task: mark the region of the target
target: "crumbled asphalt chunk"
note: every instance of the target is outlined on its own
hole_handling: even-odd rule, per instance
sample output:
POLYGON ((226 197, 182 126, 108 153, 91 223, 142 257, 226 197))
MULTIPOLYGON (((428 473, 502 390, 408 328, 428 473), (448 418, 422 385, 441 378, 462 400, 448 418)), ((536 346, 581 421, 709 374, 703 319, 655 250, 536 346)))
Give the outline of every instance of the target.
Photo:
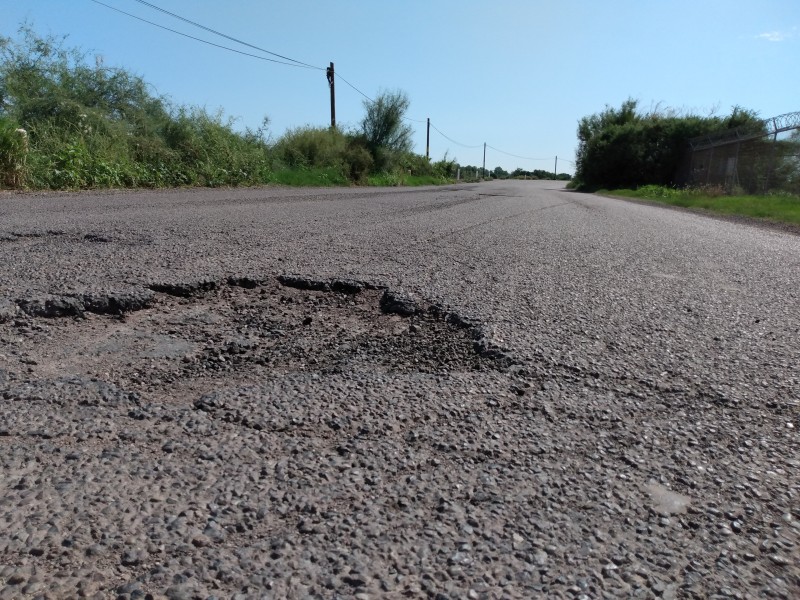
POLYGON ((284 286, 302 290, 326 291, 330 290, 330 282, 302 276, 292 275, 278 275, 277 280, 284 286))
POLYGON ((84 309, 88 312, 100 314, 118 314, 127 313, 143 309, 148 307, 152 304, 154 297, 153 292, 147 289, 141 289, 123 292, 90 292, 83 295, 84 309))
POLYGON ((84 312, 84 304, 82 300, 78 298, 69 296, 42 296, 44 297, 24 298, 17 299, 17 303, 22 311, 32 316, 50 318, 83 316, 84 312))
POLYGON ((227 281, 228 285, 242 287, 248 289, 254 289, 260 285, 260 282, 256 279, 246 276, 228 276, 227 281))
POLYGON ((330 282, 329 286, 332 291, 347 294, 356 294, 365 289, 375 289, 375 287, 355 280, 335 279, 330 282))
POLYGON ((17 313, 18 308, 16 303, 8 299, 4 298, 0 298, 0 324, 14 319, 17 313))
POLYGON ((216 289, 217 285, 216 281, 206 280, 194 282, 162 283, 150 283, 149 288, 153 291, 168 294, 174 296, 189 298, 216 289))
POLYGON ((418 306, 414 299, 403 294, 389 290, 385 290, 380 300, 380 306, 384 313, 397 314, 403 316, 411 316, 417 313, 419 310, 418 306))

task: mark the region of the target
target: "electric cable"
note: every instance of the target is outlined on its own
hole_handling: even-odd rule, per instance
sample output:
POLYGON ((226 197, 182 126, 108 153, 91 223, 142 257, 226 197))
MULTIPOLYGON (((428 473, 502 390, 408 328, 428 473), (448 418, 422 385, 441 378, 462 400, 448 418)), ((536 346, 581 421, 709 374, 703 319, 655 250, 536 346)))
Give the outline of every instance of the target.
MULTIPOLYGON (((342 80, 346 84, 370 102, 374 104, 376 101, 356 87, 346 79, 337 71, 335 73, 335 77, 342 80)), ((419 123, 425 123, 425 120, 414 119, 403 115, 402 119, 408 121, 419 123)))
MULTIPOLYGON (((279 60, 268 58, 205 40, 173 29, 127 12, 98 0, 90 0, 95 3, 137 20, 192 40, 242 55, 281 65, 318 70, 325 70, 325 68, 312 65, 259 47, 215 30, 164 9, 144 0, 133 0, 138 3, 204 30, 260 52, 283 59, 279 60)), ((469 145, 457 141, 449 137, 431 122, 429 126, 450 142, 464 148, 471 149, 476 149, 484 146, 502 154, 523 160, 540 161, 553 160, 554 157, 540 158, 527 157, 507 152, 487 144, 469 145)), ((335 75, 356 92, 362 96, 368 101, 374 104, 376 101, 358 88, 337 72, 335 75)), ((427 121, 404 116, 403 120, 419 123, 425 123, 427 121)), ((575 162, 563 158, 561 160, 575 166, 575 162)))
POLYGON ((335 71, 334 75, 337 79, 341 79, 346 84, 354 90, 365 98, 372 103, 376 102, 366 94, 357 88, 343 77, 341 75, 338 71, 335 71))
POLYGON ((240 44, 276 57, 310 68, 325 70, 320 67, 314 66, 295 59, 278 54, 243 41, 210 28, 164 9, 144 0, 133 0, 152 9, 156 10, 197 27, 240 44))
POLYGON ((534 158, 521 156, 503 151, 487 144, 487 148, 489 148, 497 152, 510 156, 524 160, 538 161, 553 160, 554 157, 538 158, 534 158))
POLYGON ((211 42, 170 28, 148 20, 104 3, 99 0, 89 0, 95 3, 135 19, 159 28, 196 41, 215 47, 226 50, 242 55, 273 63, 294 67, 321 70, 325 70, 319 67, 307 66, 290 62, 285 62, 246 52, 211 42))
POLYGON ((479 148, 483 146, 483 144, 475 145, 474 146, 463 144, 449 137, 441 131, 431 122, 431 127, 446 139, 455 144, 462 147, 470 149, 479 148))

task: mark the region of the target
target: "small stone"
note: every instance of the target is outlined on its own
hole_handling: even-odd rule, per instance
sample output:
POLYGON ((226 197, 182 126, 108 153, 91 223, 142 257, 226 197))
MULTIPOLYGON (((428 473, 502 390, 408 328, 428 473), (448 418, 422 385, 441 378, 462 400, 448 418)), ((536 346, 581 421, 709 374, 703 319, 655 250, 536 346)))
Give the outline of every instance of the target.
POLYGON ((674 492, 655 482, 651 482, 647 487, 647 491, 650 493, 654 510, 659 514, 666 516, 685 513, 687 508, 690 504, 691 498, 674 492))
POLYGON ((124 566, 135 566, 139 564, 142 559, 142 555, 141 551, 135 549, 131 549, 124 552, 121 559, 121 564, 124 566))
POLYGON ((770 556, 770 560, 775 564, 779 566, 786 566, 790 564, 789 559, 782 555, 774 554, 770 556))

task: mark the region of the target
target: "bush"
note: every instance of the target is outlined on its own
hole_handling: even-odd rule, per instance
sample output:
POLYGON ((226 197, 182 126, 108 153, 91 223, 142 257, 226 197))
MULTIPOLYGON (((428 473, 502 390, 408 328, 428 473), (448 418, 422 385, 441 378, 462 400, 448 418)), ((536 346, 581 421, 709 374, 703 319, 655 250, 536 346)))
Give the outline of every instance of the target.
POLYGON ((81 52, 63 48, 60 39, 38 37, 28 26, 20 29, 21 41, 0 38, 0 142, 3 146, 2 172, 4 185, 19 187, 26 181, 35 187, 56 188, 187 185, 237 185, 263 182, 269 166, 268 148, 260 131, 241 134, 234 131, 232 121, 195 107, 172 107, 165 98, 151 96, 143 79, 123 70, 88 66, 81 52), (15 140, 8 135, 9 123, 23 127, 29 132, 30 146, 26 161, 21 162, 11 146, 15 140))
POLYGON ((17 188, 25 185, 28 177, 28 166, 27 162, 28 148, 28 135, 26 131, 18 127, 14 122, 0 116, 0 182, 5 187, 17 188))
POLYGON ((344 160, 347 166, 349 179, 355 182, 363 182, 371 171, 374 163, 372 156, 365 146, 361 144, 357 138, 351 138, 348 142, 347 149, 344 156, 344 160))
POLYGON ((365 103, 366 114, 359 131, 348 133, 335 129, 308 126, 289 130, 272 145, 266 135, 267 119, 256 131, 235 132, 233 120, 198 107, 172 105, 167 98, 152 95, 145 80, 124 70, 89 65, 83 52, 63 47, 63 39, 39 36, 28 26, 21 27, 18 40, 0 37, 0 185, 11 187, 60 188, 252 185, 271 182, 326 185, 368 181, 369 175, 378 173, 388 183, 440 181, 454 176, 458 165, 447 157, 434 163, 411 152, 411 128, 402 121, 410 102, 404 92, 382 93, 375 102, 365 103), (15 131, 20 128, 27 130, 27 141, 15 131))
POLYGON ((644 114, 637 111, 637 101, 629 99, 618 109, 607 107, 603 112, 580 119, 578 130, 579 147, 577 152, 575 177, 582 186, 592 188, 606 187, 611 188, 634 187, 650 184, 669 185, 673 183, 686 151, 688 140, 693 137, 744 125, 759 123, 755 113, 735 107, 728 118, 702 117, 694 115, 679 116, 672 111, 653 111, 644 114))

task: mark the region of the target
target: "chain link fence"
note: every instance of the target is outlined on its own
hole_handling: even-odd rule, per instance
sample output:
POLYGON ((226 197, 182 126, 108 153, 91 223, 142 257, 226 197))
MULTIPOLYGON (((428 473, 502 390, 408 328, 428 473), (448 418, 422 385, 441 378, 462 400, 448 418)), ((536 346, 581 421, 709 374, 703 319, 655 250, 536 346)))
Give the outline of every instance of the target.
POLYGON ((800 111, 764 120, 757 126, 735 129, 715 134, 692 138, 689 142, 689 150, 681 172, 678 177, 678 182, 690 186, 711 186, 723 188, 729 193, 763 194, 780 192, 800 195, 800 111))

